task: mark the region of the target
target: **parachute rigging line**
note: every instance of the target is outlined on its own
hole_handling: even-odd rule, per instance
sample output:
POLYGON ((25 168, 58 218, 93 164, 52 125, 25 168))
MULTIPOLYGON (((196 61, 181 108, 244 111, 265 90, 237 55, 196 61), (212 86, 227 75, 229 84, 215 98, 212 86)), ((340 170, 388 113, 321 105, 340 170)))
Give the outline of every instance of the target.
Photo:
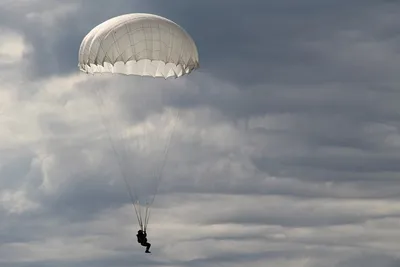
MULTIPOLYGON (((112 137, 107 123, 108 121, 104 115, 102 107, 104 105, 104 101, 101 94, 100 89, 94 89, 95 97, 97 101, 102 123, 105 129, 118 165, 120 173, 124 181, 126 187, 138 221, 139 226, 142 230, 146 231, 149 222, 150 216, 150 209, 152 204, 153 204, 159 189, 160 183, 163 176, 163 171, 165 168, 172 141, 174 135, 176 124, 180 119, 180 113, 179 109, 176 113, 175 119, 172 124, 171 130, 167 133, 168 139, 165 145, 162 155, 161 163, 159 167, 155 170, 154 174, 154 178, 156 178, 156 188, 151 200, 146 202, 146 206, 144 208, 144 215, 138 199, 133 195, 137 195, 134 189, 130 185, 127 178, 127 175, 124 170, 121 157, 116 148, 116 145, 112 137)), ((126 152, 127 153, 126 149, 122 144, 124 154, 127 158, 126 152)))
POLYGON ((176 124, 180 119, 180 110, 177 110, 176 120, 174 120, 169 138, 166 144, 165 144, 163 156, 162 163, 159 169, 155 172, 155 176, 157 179, 157 186, 152 199, 150 203, 147 203, 146 208, 145 222, 144 226, 144 230, 146 230, 150 217, 150 205, 152 205, 158 192, 160 184, 160 182, 163 176, 162 175, 167 161, 171 143, 175 132, 175 128, 176 124))
POLYGON ((102 123, 105 129, 112 148, 115 157, 119 168, 120 173, 124 181, 128 191, 129 196, 135 212, 139 225, 142 230, 144 229, 141 214, 140 206, 137 207, 136 204, 139 201, 132 195, 136 195, 134 191, 129 184, 125 174, 124 169, 122 165, 120 156, 116 148, 112 138, 106 122, 107 120, 104 115, 103 112, 102 105, 104 105, 104 101, 99 91, 95 89, 92 90, 94 90, 94 94, 98 104, 98 107, 101 118, 102 123))

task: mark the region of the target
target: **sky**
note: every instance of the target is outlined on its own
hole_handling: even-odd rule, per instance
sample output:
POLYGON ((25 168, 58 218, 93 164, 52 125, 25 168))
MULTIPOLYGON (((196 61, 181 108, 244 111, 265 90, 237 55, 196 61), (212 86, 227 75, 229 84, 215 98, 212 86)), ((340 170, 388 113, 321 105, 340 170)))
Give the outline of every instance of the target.
POLYGON ((400 267, 400 237, 400 132, 400 95, 398 87, 400 83, 400 2, 393 0, 246 0, 191 1, 177 0, 114 0, 0 0, 0 266, 5 267, 126 267, 131 266, 198 267, 209 266, 234 267, 246 265, 253 267, 400 267), (192 36, 199 50, 200 68, 187 76, 168 80, 116 75, 92 76, 80 72, 77 67, 79 46, 83 38, 93 27, 114 16, 136 12, 153 13, 171 19, 180 25, 192 36), (175 128, 157 197, 154 202, 148 231, 153 253, 148 255, 136 241, 137 221, 114 154, 106 133, 95 92, 104 98, 104 109, 119 128, 121 121, 128 122, 134 134, 124 141, 135 160, 131 162, 129 179, 141 193, 147 192, 151 174, 159 164, 164 144, 172 124, 175 128))

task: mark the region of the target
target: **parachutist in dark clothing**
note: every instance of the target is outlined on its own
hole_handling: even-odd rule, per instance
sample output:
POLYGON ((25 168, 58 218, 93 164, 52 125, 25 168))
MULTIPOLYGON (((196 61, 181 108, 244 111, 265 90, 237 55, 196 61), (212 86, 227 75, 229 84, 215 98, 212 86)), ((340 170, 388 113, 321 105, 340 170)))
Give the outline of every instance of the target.
POLYGON ((146 247, 146 249, 145 253, 152 253, 149 250, 151 246, 151 244, 147 242, 147 235, 146 231, 139 230, 137 234, 137 242, 141 244, 141 245, 146 247))

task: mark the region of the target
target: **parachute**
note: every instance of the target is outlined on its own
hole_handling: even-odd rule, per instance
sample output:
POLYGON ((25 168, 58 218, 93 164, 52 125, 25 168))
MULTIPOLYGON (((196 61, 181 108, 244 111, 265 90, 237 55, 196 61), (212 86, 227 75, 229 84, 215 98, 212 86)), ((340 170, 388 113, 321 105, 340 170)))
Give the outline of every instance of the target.
MULTIPOLYGON (((82 40, 79 51, 79 70, 87 74, 98 74, 105 73, 163 78, 167 81, 170 77, 179 78, 190 73, 199 67, 199 60, 197 47, 193 40, 183 28, 174 22, 157 15, 141 13, 134 13, 114 17, 100 24, 91 30, 82 40)), ((133 146, 133 142, 127 140, 126 136, 133 134, 132 125, 124 124, 121 131, 116 127, 116 118, 109 118, 104 114, 106 97, 98 90, 95 94, 97 102, 113 151, 126 186, 137 217, 140 228, 146 230, 150 216, 150 208, 154 201, 162 176, 173 134, 176 121, 179 117, 179 110, 174 116, 173 123, 165 123, 165 132, 163 142, 153 143, 161 147, 158 159, 151 168, 155 171, 152 177, 153 183, 147 185, 154 189, 151 196, 144 193, 144 197, 140 196, 143 182, 150 179, 147 174, 138 174, 138 169, 142 168, 138 163, 132 172, 134 164, 140 161, 141 155, 130 156, 129 151, 133 146), (140 176, 141 181, 132 186, 129 182, 131 176, 140 176)), ((151 151, 142 151, 140 153, 151 155, 151 151)), ((155 133, 153 128, 153 135, 157 136, 162 134, 155 133)), ((142 126, 142 135, 146 128, 142 126)))
POLYGON ((197 49, 195 44, 191 37, 177 24, 165 18, 156 15, 146 14, 127 14, 107 20, 90 31, 81 43, 79 54, 79 67, 81 71, 88 73, 102 73, 107 72, 134 75, 158 77, 175 77, 177 78, 189 73, 199 67, 199 62, 197 49))

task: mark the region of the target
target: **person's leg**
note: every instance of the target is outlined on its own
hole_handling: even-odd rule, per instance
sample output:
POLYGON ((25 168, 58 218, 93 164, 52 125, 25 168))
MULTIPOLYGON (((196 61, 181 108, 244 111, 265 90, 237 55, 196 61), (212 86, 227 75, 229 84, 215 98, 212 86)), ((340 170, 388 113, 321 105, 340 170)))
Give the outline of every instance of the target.
POLYGON ((149 250, 151 246, 151 244, 150 243, 146 243, 146 251, 147 253, 150 252, 149 250))
POLYGON ((147 242, 140 244, 145 247, 146 247, 146 251, 144 252, 149 253, 150 253, 149 248, 150 250, 151 244, 147 242))

